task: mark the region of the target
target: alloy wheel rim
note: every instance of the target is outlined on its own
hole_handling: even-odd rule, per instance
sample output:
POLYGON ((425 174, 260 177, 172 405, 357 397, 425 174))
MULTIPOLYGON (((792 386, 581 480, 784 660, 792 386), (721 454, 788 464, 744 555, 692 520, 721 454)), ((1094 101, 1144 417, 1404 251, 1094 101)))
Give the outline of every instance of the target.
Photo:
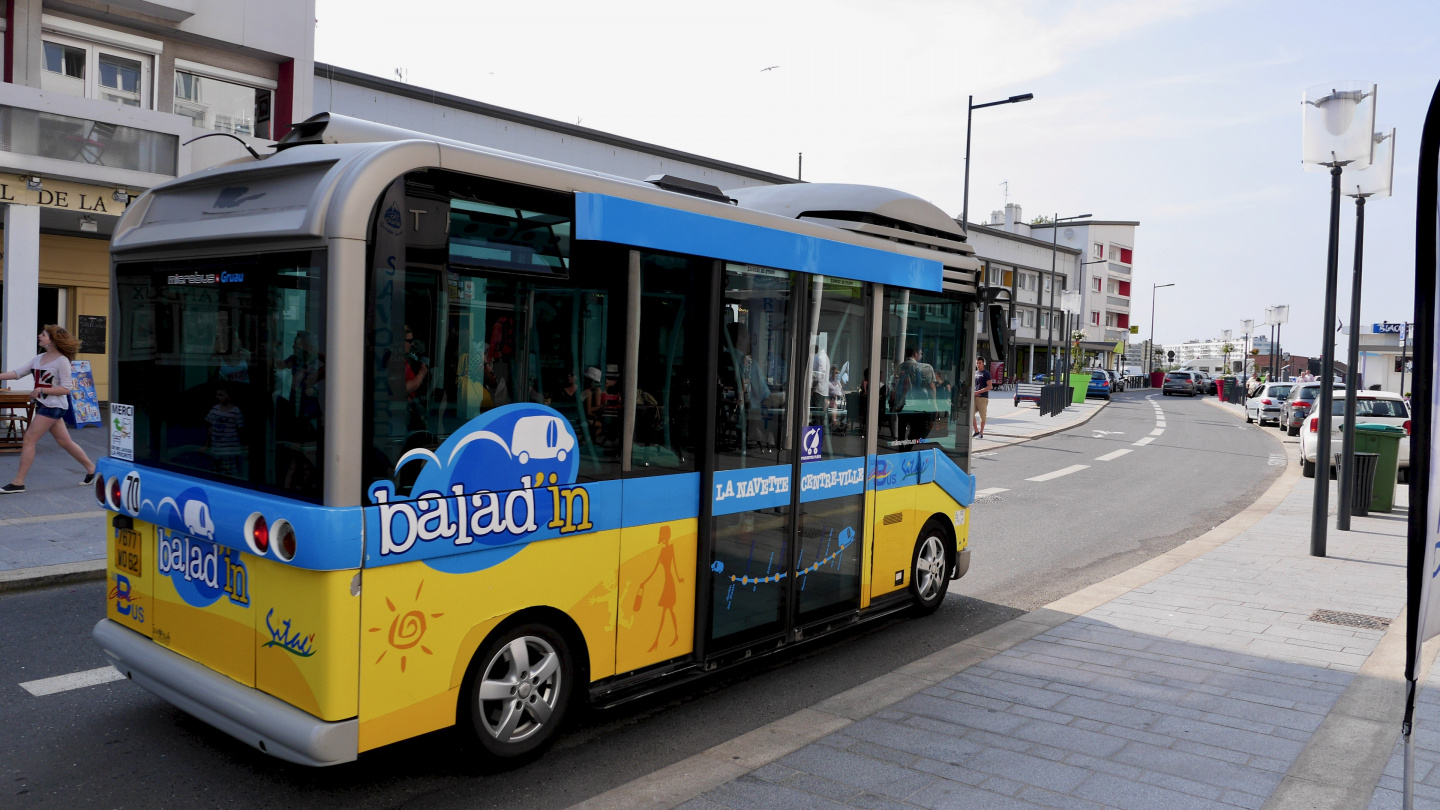
POLYGON ((915 578, 918 593, 923 600, 928 601, 938 596, 944 572, 944 562, 945 558, 943 545, 938 537, 930 536, 923 541, 920 552, 917 556, 915 578))
POLYGON ((482 672, 478 698, 480 718, 487 734, 500 743, 512 744, 522 742, 538 733, 548 724, 556 709, 561 687, 560 663, 558 654, 548 641, 534 636, 522 636, 511 641, 497 652, 482 672))

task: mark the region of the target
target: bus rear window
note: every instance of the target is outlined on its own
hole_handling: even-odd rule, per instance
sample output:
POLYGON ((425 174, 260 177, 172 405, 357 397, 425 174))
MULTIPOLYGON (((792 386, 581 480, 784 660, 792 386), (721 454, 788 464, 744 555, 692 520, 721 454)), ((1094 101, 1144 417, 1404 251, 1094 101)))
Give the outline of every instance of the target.
POLYGON ((322 490, 322 440, 325 409, 325 252, 303 251, 241 257, 119 264, 116 269, 116 292, 119 302, 117 376, 111 393, 114 402, 135 407, 134 461, 142 464, 317 501, 322 490))

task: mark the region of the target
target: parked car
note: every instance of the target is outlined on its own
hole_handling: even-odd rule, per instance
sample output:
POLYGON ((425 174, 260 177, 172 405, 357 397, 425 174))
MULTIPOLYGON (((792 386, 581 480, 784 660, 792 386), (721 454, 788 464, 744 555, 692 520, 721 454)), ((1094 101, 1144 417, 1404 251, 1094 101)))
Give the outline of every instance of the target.
POLYGON ((1091 375, 1091 379, 1087 387, 1086 397, 1096 396, 1102 397, 1107 401, 1111 399, 1111 394, 1112 390, 1110 377, 1108 372, 1101 370, 1092 370, 1091 375))
POLYGON ((1258 422, 1262 426, 1268 421, 1273 421, 1278 428, 1281 424, 1282 414, 1282 404, 1293 386, 1288 383, 1268 383, 1261 386, 1256 394, 1246 399, 1246 423, 1258 422))
POLYGON ((1183 394, 1192 397, 1199 393, 1203 393, 1202 381, 1198 372, 1184 370, 1167 372, 1162 385, 1162 394, 1166 396, 1183 394))
MULTIPOLYGON (((1297 436, 1305 418, 1309 413, 1320 391, 1321 383, 1315 382, 1291 383, 1292 387, 1287 397, 1282 404, 1282 425, 1290 436, 1297 436)), ((1336 386, 1337 390, 1343 391, 1343 387, 1336 386)))
POLYGON ((1111 383, 1111 389, 1113 393, 1117 393, 1124 392, 1125 388, 1125 379, 1112 370, 1106 371, 1111 383))
MULTIPOLYGON (((1355 425, 1384 424, 1404 428, 1408 436, 1411 426, 1409 406, 1399 394, 1388 392, 1364 391, 1357 394, 1355 425)), ((1319 414, 1306 415, 1300 437, 1300 453, 1303 475, 1313 478, 1316 474, 1319 427, 1319 414)), ((1339 452, 1342 432, 1345 419, 1344 410, 1345 402, 1343 396, 1339 396, 1332 402, 1331 439, 1331 453, 1339 452)), ((1399 453, 1399 479, 1402 483, 1408 480, 1409 456, 1409 441, 1401 441, 1399 453)))

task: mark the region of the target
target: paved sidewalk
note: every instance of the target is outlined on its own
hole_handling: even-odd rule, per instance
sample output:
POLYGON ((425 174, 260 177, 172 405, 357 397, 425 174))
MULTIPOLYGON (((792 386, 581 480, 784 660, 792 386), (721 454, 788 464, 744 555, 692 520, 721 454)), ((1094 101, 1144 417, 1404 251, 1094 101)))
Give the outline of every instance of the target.
POLYGON ((1083 424, 1097 414, 1109 402, 1099 399, 1091 399, 1082 404, 1072 404, 1057 416, 1043 416, 1035 403, 1025 402, 1015 405, 1013 391, 991 391, 985 437, 972 442, 972 452, 981 452, 1042 437, 1083 424))
MULTIPOLYGON (((1291 439, 1287 471, 1255 505, 1201 537, 1143 565, 763 728, 589 800, 582 807, 780 808, 1033 808, 1349 808, 1394 806, 1382 789, 1399 782, 1383 772, 1394 747, 1403 702, 1405 511, 1354 518, 1354 532, 1330 532, 1327 558, 1309 557, 1309 517, 1314 481, 1301 477, 1291 439)), ((1440 797, 1439 745, 1425 756, 1430 796, 1440 797)), ((1421 721, 1440 729, 1440 692, 1426 695, 1421 721)))
MULTIPOLYGON (((104 558, 103 512, 96 502, 93 488, 79 486, 85 470, 47 436, 39 444, 35 461, 26 480, 27 491, 21 494, 0 496, 0 588, 22 576, 21 570, 90 563, 104 558)), ((100 426, 69 431, 93 461, 108 453, 108 432, 100 426)), ((18 467, 19 453, 0 455, 0 483, 9 483, 18 467)), ((88 565, 102 570, 104 566, 88 565)))

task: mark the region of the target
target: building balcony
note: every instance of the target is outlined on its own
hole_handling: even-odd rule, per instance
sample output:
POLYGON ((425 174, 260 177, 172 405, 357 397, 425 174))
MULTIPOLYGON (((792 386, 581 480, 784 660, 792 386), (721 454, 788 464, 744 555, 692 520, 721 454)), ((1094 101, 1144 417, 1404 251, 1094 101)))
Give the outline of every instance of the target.
MULTIPOLYGON (((196 128, 189 117, 11 84, 0 84, 0 171, 130 189, 145 189, 181 175, 247 155, 241 146, 226 138, 210 138, 185 147, 183 142, 210 131, 196 128)), ((274 142, 246 138, 246 142, 264 149, 274 142)))
POLYGON ((1122 264, 1112 261, 1107 261, 1107 271, 1124 277, 1128 279, 1132 273, 1131 265, 1122 264))
POLYGON ((1109 309, 1125 312, 1129 312, 1131 299, 1127 297, 1115 295, 1108 295, 1106 302, 1109 309))

